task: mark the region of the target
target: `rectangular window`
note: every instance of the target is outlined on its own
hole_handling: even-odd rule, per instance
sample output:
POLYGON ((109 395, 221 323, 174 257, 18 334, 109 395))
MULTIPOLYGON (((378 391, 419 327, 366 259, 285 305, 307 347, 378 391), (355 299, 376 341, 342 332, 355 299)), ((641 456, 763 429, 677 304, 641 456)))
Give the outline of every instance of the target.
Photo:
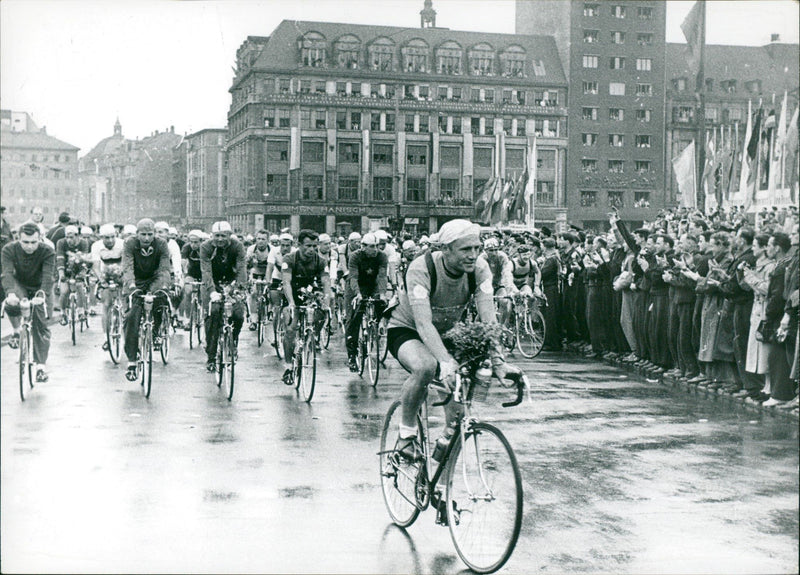
POLYGON ((470 120, 470 132, 474 135, 479 135, 480 133, 480 118, 478 117, 472 117, 470 120))
POLYGON ((462 134, 462 120, 461 116, 451 116, 452 134, 462 134))
POLYGON ((521 148, 506 148, 506 169, 518 171, 525 167, 524 159, 525 161, 525 150, 521 148))
POLYGON ((448 87, 446 86, 439 86, 438 89, 438 99, 441 100, 447 100, 448 98, 448 87))
POLYGON ((583 43, 596 43, 599 38, 599 30, 583 30, 583 43))
POLYGON ((440 151, 440 159, 441 167, 451 167, 456 168, 460 167, 460 147, 456 146, 441 146, 440 151))
POLYGON ((326 110, 315 110, 315 129, 326 129, 326 110))
POLYGON ((511 135, 512 123, 512 118, 507 117, 503 117, 503 130, 507 135, 511 135))
POLYGON ((611 15, 616 18, 623 19, 626 17, 626 7, 621 5, 611 5, 611 15))
POLYGON ((414 132, 415 119, 415 115, 412 113, 406 113, 404 116, 404 128, 405 132, 414 132))
POLYGON ((323 176, 319 175, 314 175, 304 174, 303 179, 301 199, 313 201, 320 201, 324 199, 323 190, 323 176))
POLYGON ((594 107, 582 107, 582 120, 598 120, 598 113, 597 115, 598 108, 594 107))
POLYGON ((347 130, 347 112, 343 111, 336 111, 336 126, 337 130, 347 130))
POLYGON ((625 33, 621 31, 611 31, 611 44, 624 44, 625 40, 625 33))
POLYGON ((614 147, 624 147, 624 134, 609 134, 608 138, 609 146, 614 147))
POLYGON ((452 100, 459 101, 462 99, 462 88, 460 87, 453 87, 452 90, 452 100))
POLYGON ((555 170, 555 159, 556 155, 555 150, 538 150, 537 157, 537 169, 541 170, 550 171, 555 170))
POLYGON ((637 84, 636 93, 637 96, 652 96, 652 84, 644 84, 641 83, 637 84))
POLYGON ((394 113, 386 113, 385 120, 385 130, 391 132, 395 131, 395 117, 396 117, 394 113))
POLYGON ((451 202, 456 199, 459 194, 459 179, 455 178, 442 178, 440 181, 440 195, 441 199, 447 202, 451 202))
POLYGON ((470 101, 474 103, 480 102, 480 89, 478 88, 471 88, 470 93, 470 101))
POLYGON ((351 93, 350 93, 352 97, 361 97, 361 83, 352 82, 351 87, 351 93))
POLYGON ((536 184, 536 203, 542 205, 554 205, 555 201, 555 182, 537 179, 536 184))
POLYGON ((494 118, 485 118, 485 135, 494 135, 494 118))
POLYGON ((597 173, 597 160, 593 159, 581 159, 582 172, 587 173, 597 173))
POLYGON ((502 94, 502 103, 507 104, 512 102, 512 90, 510 89, 503 89, 502 94))
POLYGON ((624 192, 620 191, 608 191, 608 206, 611 208, 621 209, 624 208, 624 192))
POLYGON ((288 199, 288 178, 286 174, 266 174, 266 195, 271 199, 288 199))
POLYGON ((636 135, 635 140, 635 144, 637 148, 651 148, 651 135, 636 135))
POLYGON ((350 130, 361 130, 361 112, 351 112, 350 117, 350 130))
POLYGON ((278 122, 280 128, 289 128, 291 124, 291 110, 287 109, 279 108, 276 112, 278 116, 278 122))
POLYGON ((381 114, 377 112, 371 113, 370 129, 373 131, 380 131, 380 120, 381 114))
POLYGON ((284 140, 267 140, 267 162, 288 162, 288 154, 289 142, 284 140))
POLYGON ((425 133, 429 132, 429 126, 430 116, 425 113, 419 115, 419 133, 425 133))
POLYGON ((624 160, 608 160, 608 171, 611 173, 624 173, 624 160))
POLYGON ((378 202, 392 202, 393 181, 393 177, 376 177, 373 178, 373 201, 378 202))
POLYGON ((339 163, 353 163, 358 164, 360 157, 360 143, 355 142, 351 143, 343 143, 339 142, 339 155, 338 159, 339 163))
POLYGON ((716 106, 706 106, 705 111, 705 116, 706 120, 716 121, 718 114, 718 110, 716 106))
POLYGON ((652 45, 653 41, 653 33, 637 33, 637 44, 641 46, 648 46, 652 45))
POLYGON ((325 94, 326 92, 326 82, 323 80, 315 80, 314 83, 314 89, 315 93, 320 94, 325 94))
POLYGON ((742 117, 742 109, 737 107, 733 107, 728 109, 728 116, 731 121, 741 121, 742 117))
POLYGON ((392 165, 393 149, 393 145, 381 144, 374 144, 372 148, 372 154, 373 164, 380 165, 392 165))
POLYGON ((359 184, 358 177, 346 176, 340 176, 338 178, 338 192, 337 196, 339 200, 346 201, 357 201, 358 199, 359 184))
POLYGON ((595 146, 597 142, 598 135, 595 133, 582 133, 582 146, 595 146))
POLYGON ((581 207, 597 207, 597 191, 580 191, 581 197, 581 207))
POLYGON ((520 105, 525 105, 526 103, 526 92, 522 90, 518 90, 516 96, 516 103, 520 105))
POLYGON ((641 6, 637 8, 637 15, 639 19, 647 20, 651 20, 653 16, 652 7, 643 7, 641 6))
POLYGON ((427 158, 428 150, 427 146, 407 146, 407 164, 410 166, 427 166, 427 158))
POLYGON ((638 58, 636 61, 636 71, 651 71, 652 63, 652 59, 648 58, 638 58))
POLYGON ((634 208, 650 208, 649 196, 649 192, 634 192, 634 208))
POLYGON ((303 163, 322 163, 324 159, 324 146, 322 142, 302 142, 302 159, 303 163))
POLYGON ((584 94, 592 94, 594 95, 598 94, 598 81, 582 81, 583 91, 584 94))
POLYGON ((599 57, 594 55, 584 55, 582 59, 583 68, 598 68, 599 57))
POLYGON ((279 93, 286 94, 290 93, 291 80, 286 78, 280 78, 279 81, 279 93))
POLYGON ((426 178, 413 178, 409 177, 407 180, 407 187, 406 202, 426 202, 426 178))
POLYGON ((422 99, 429 99, 430 89, 428 85, 421 85, 418 87, 419 93, 419 98, 422 99))
POLYGON ((644 122, 646 123, 651 121, 651 110, 647 109, 636 109, 636 120, 640 122, 644 122))
POLYGON ((269 128, 276 127, 276 122, 275 109, 264 109, 264 127, 269 128))
POLYGON ((438 129, 439 133, 447 133, 447 116, 441 115, 441 113, 438 117, 438 129))
POLYGON ((494 89, 491 89, 487 88, 484 92, 484 102, 489 103, 494 103, 495 101, 495 96, 494 89))
POLYGON ((473 151, 473 162, 475 167, 492 169, 493 150, 492 148, 482 147, 475 147, 473 151))
POLYGON ((673 121, 677 123, 688 123, 693 122, 694 118, 694 108, 690 106, 679 106, 673 109, 673 121))
POLYGON ((609 65, 611 69, 625 69, 625 57, 611 57, 609 65))
POLYGON ((594 3, 588 4, 590 3, 585 3, 583 7, 583 17, 597 17, 599 10, 599 5, 594 3))
POLYGON ((525 136, 526 134, 526 122, 525 118, 520 118, 518 119, 517 120, 517 130, 516 135, 519 136, 525 136))
POLYGON ((337 81, 336 84, 336 95, 342 97, 346 96, 346 82, 342 81, 337 81))
POLYGON ((609 108, 609 120, 616 121, 624 121, 624 110, 620 108, 609 108))
POLYGON ((625 82, 610 82, 609 85, 609 94, 613 96, 625 96, 625 82))
POLYGON ((651 172, 651 161, 647 160, 635 160, 635 170, 637 174, 642 174, 651 172))

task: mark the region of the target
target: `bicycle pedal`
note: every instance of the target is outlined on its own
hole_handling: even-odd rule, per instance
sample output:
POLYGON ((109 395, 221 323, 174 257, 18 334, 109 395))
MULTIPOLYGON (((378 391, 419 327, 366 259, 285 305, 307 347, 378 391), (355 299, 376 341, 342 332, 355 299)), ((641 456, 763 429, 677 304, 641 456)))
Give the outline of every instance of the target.
POLYGON ((447 514, 447 503, 446 499, 440 499, 437 506, 436 524, 446 527, 450 525, 449 524, 447 514))

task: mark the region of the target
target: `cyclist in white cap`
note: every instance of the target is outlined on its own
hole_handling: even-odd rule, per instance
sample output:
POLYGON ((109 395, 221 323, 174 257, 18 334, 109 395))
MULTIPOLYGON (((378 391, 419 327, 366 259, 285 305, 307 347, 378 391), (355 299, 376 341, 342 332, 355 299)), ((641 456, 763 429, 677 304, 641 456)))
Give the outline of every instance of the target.
MULTIPOLYGON (((262 280, 265 279, 268 265, 268 260, 270 251, 269 240, 269 233, 263 229, 256 232, 255 242, 246 249, 246 259, 251 281, 258 279, 262 280)), ((254 286, 252 286, 249 295, 249 308, 253 314, 258 307, 258 298, 262 295, 255 291, 254 286)), ((256 323, 251 320, 249 327, 250 331, 255 331, 257 327, 256 323)))
POLYGON ((170 238, 170 228, 167 222, 155 222, 155 229, 156 237, 158 237, 167 243, 170 255, 171 273, 174 286, 182 286, 182 266, 181 249, 175 240, 170 238))
MULTIPOLYGON (((116 230, 113 224, 103 224, 99 230, 100 239, 94 242, 91 247, 92 270, 98 281, 98 288, 109 281, 113 281, 121 285, 121 278, 122 270, 121 266, 124 243, 121 239, 117 237, 116 230)), ((103 321, 103 328, 107 328, 108 311, 111 301, 111 295, 106 289, 99 294, 102 303, 103 321)), ((106 351, 109 343, 105 342, 103 347, 106 351)))
POLYGON ((136 235, 137 231, 136 225, 132 224, 125 224, 122 229, 120 234, 120 238, 124 241, 129 237, 136 235))
POLYGON ((183 269, 184 282, 183 289, 183 295, 179 310, 179 318, 184 329, 189 329, 189 318, 192 291, 197 288, 191 282, 202 282, 202 277, 200 267, 200 248, 205 236, 201 230, 195 229, 188 232, 187 241, 181 250, 181 257, 183 269))
POLYGON ((285 300, 282 283, 282 274, 281 270, 284 257, 292 252, 293 244, 293 237, 287 232, 282 232, 278 238, 279 244, 277 248, 271 249, 269 254, 266 275, 270 282, 269 291, 269 296, 273 312, 273 327, 276 331, 280 315, 280 311, 285 303, 285 300))
MULTIPOLYGON (((216 371, 216 359, 217 347, 223 319, 222 315, 223 311, 221 303, 223 287, 236 284, 242 289, 247 285, 246 256, 244 248, 240 241, 232 238, 232 228, 227 221, 214 222, 212 229, 212 238, 203 243, 200 250, 200 264, 204 291, 210 304, 206 326, 206 348, 207 358, 206 369, 210 372, 216 371)), ((233 305, 233 331, 234 345, 238 346, 239 335, 244 321, 245 308, 243 300, 236 300, 233 305)))
POLYGON ((345 245, 340 247, 340 251, 338 271, 338 280, 344 284, 344 305, 346 313, 346 322, 349 322, 353 312, 352 301, 355 294, 347 281, 349 274, 349 260, 353 253, 361 249, 361 234, 355 230, 348 236, 348 241, 345 245))
MULTIPOLYGON (((68 225, 65 229, 65 237, 59 240, 56 246, 56 264, 58 272, 59 289, 60 291, 61 325, 68 325, 66 313, 68 307, 69 290, 66 286, 66 280, 75 278, 79 279, 87 270, 89 259, 89 246, 87 241, 79 236, 78 226, 68 225)), ((85 281, 77 281, 76 285, 80 319, 84 319, 87 312, 87 297, 85 281)))

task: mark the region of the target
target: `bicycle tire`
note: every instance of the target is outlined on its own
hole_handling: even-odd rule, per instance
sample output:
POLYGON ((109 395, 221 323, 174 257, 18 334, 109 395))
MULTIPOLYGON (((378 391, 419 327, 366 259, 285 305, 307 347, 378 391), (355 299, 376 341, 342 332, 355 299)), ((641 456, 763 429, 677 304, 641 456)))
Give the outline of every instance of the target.
POLYGON ((77 313, 75 300, 71 298, 70 303, 70 318, 69 318, 71 333, 71 340, 74 347, 76 344, 76 323, 77 319, 76 317, 77 313))
POLYGON ((273 343, 278 359, 283 359, 284 353, 283 347, 284 343, 284 338, 286 326, 282 311, 279 311, 280 316, 273 325, 273 337, 274 335, 273 343))
POLYGON ((170 344, 170 323, 167 321, 169 308, 165 307, 163 310, 161 326, 161 343, 160 354, 163 364, 167 365, 169 360, 170 344))
POLYGON ((332 333, 332 328, 331 324, 333 316, 329 310, 325 312, 325 319, 323 320, 323 324, 320 331, 320 343, 322 347, 327 350, 329 346, 332 333))
POLYGON ((221 389, 225 378, 225 370, 226 352, 224 343, 225 343, 225 329, 224 325, 217 342, 216 361, 216 379, 217 387, 221 389))
MULTIPOLYGON (((387 510, 393 522, 400 527, 405 528, 413 524, 419 515, 421 510, 416 501, 417 476, 422 470, 423 462, 409 462, 401 458, 393 451, 399 438, 399 425, 401 417, 401 403, 399 399, 390 406, 384 419, 380 442, 379 459, 379 469, 382 493, 387 510)), ((418 418, 418 437, 420 444, 424 446, 424 437, 422 426, 418 418)))
POLYGON ((30 327, 26 326, 20 331, 19 348, 19 389, 21 401, 25 401, 26 385, 26 376, 29 387, 33 389, 32 357, 31 359, 32 349, 32 345, 30 327))
POLYGON ((106 333, 106 341, 110 358, 115 365, 119 364, 120 354, 121 330, 122 323, 120 310, 116 305, 112 305, 110 309, 110 314, 107 322, 106 333))
POLYGON ((543 348, 546 335, 546 325, 543 314, 539 310, 535 310, 527 319, 528 323, 528 329, 534 338, 535 344, 535 352, 533 357, 537 357, 543 348))
POLYGON ((306 403, 310 403, 314 395, 316 378, 316 352, 315 337, 312 329, 306 334, 301 359, 302 368, 301 366, 299 388, 303 398, 306 403))
POLYGON ((381 352, 380 359, 381 364, 385 367, 386 365, 386 360, 388 356, 387 331, 386 321, 382 321, 379 325, 379 336, 380 348, 381 352))
POLYGON ((147 327, 145 331, 140 352, 142 356, 141 375, 141 384, 143 388, 144 397, 149 399, 152 388, 152 370, 153 358, 152 335, 151 328, 147 327))
POLYGON ((190 350, 194 348, 195 340, 194 342, 195 337, 194 335, 196 323, 196 316, 195 318, 197 312, 194 300, 193 299, 190 305, 189 316, 189 346, 190 350))
POLYGON ((228 331, 225 340, 226 353, 227 359, 225 364, 227 393, 227 400, 231 401, 233 396, 234 390, 235 365, 236 357, 232 331, 228 331))
POLYGON ((516 347, 524 358, 530 359, 536 356, 536 343, 533 335, 528 328, 528 324, 523 320, 515 322, 515 337, 516 347))
POLYGON ((457 553, 469 568, 478 573, 493 573, 502 567, 512 554, 520 533, 522 518, 522 483, 520 470, 514 453, 507 439, 497 427, 482 421, 471 424, 464 436, 467 446, 461 446, 462 437, 458 438, 449 457, 446 472, 446 505, 449 530, 457 553))
POLYGON ((204 335, 204 321, 205 321, 202 304, 199 298, 196 300, 195 313, 195 330, 197 346, 198 347, 202 346, 204 335))
POLYGON ((257 343, 258 347, 262 347, 265 337, 265 323, 266 321, 265 304, 262 296, 259 300, 257 312, 257 321, 256 326, 257 343))
POLYGON ((374 324, 368 330, 369 335, 367 341, 366 359, 368 375, 373 389, 377 386, 380 370, 380 340, 378 332, 378 326, 374 324))

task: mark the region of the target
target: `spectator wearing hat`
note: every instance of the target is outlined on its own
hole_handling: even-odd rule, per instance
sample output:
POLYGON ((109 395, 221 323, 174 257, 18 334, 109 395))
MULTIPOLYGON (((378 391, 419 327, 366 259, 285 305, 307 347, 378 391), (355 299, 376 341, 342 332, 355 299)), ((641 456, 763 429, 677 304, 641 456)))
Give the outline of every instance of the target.
POLYGON ((57 246, 59 240, 65 237, 65 227, 70 224, 71 218, 68 212, 62 212, 58 218, 57 224, 46 233, 46 238, 52 242, 54 246, 57 246))

